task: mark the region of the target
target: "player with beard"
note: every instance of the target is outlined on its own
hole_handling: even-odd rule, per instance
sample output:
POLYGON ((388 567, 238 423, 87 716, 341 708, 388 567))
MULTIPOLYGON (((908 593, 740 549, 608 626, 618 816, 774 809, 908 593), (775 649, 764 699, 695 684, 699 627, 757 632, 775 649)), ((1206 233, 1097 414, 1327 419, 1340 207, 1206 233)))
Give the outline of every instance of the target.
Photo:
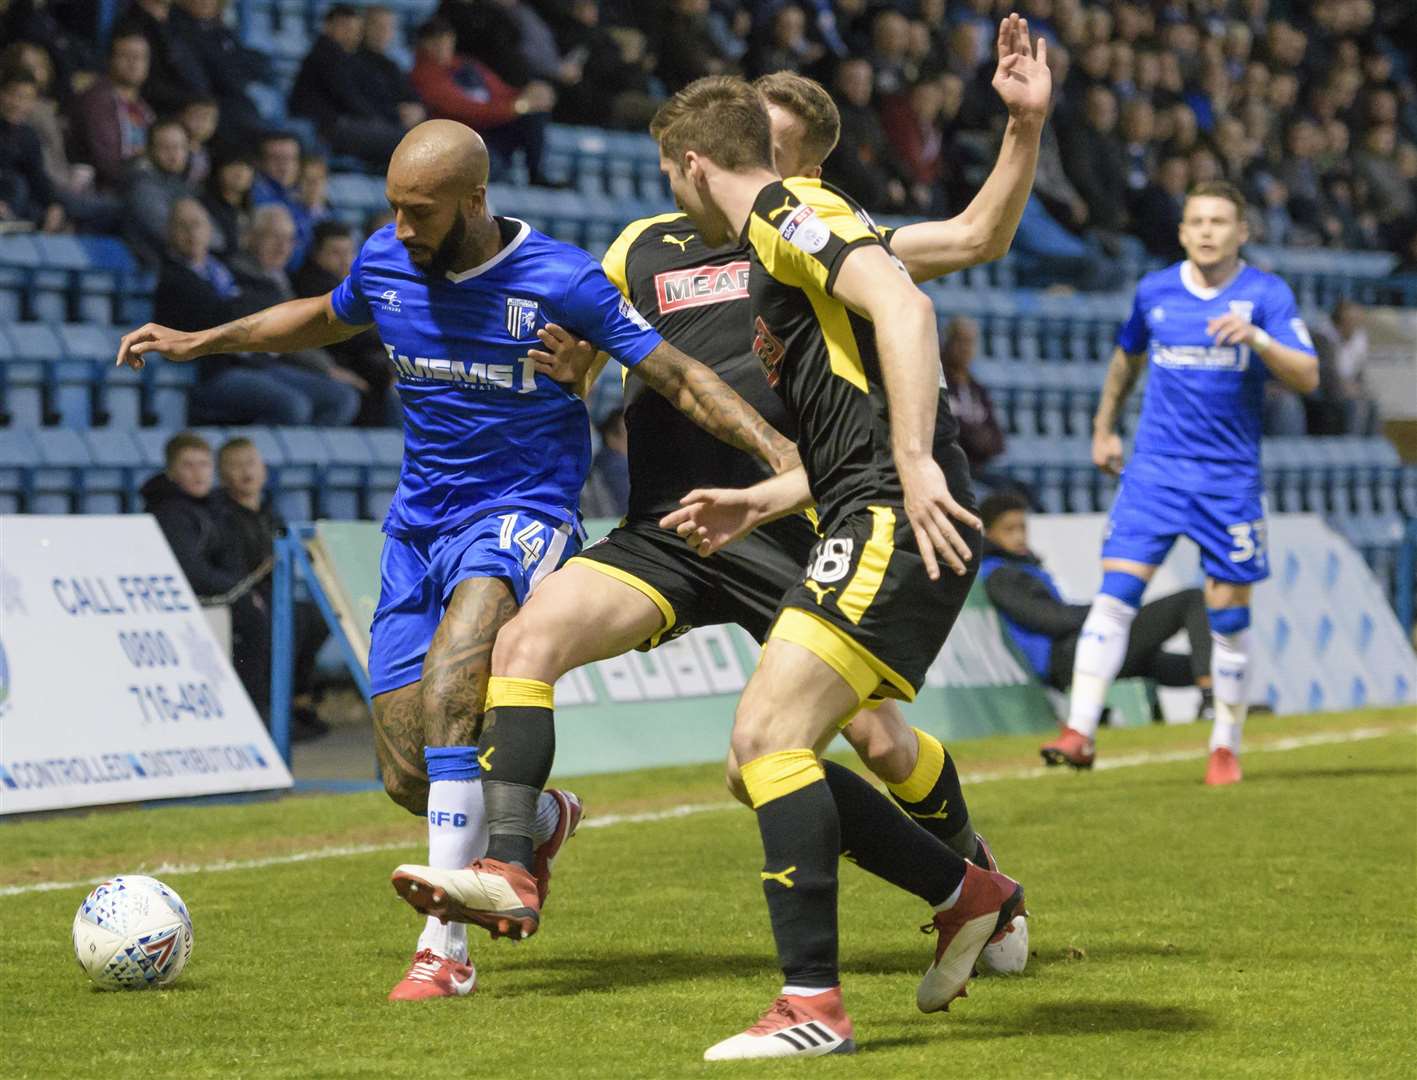
MULTIPOLYGON (((735 621, 763 640, 784 593, 802 579, 802 568, 818 538, 802 515, 787 516, 701 560, 658 520, 677 507, 686 486, 750 486, 765 475, 747 457, 721 448, 677 421, 664 403, 629 377, 625 388, 630 436, 631 507, 626 521, 559 571, 501 635, 494 656, 493 696, 525 679, 548 686, 575 665, 637 646, 645 649, 698 625, 735 621)), ((604 262, 609 276, 661 332, 705 358, 770 420, 788 430, 792 421, 769 387, 753 349, 746 246, 710 249, 684 213, 633 222, 610 249, 604 262)), ((973 204, 957 219, 905 227, 894 234, 913 276, 923 279, 996 257, 1006 251, 1028 195, 1050 84, 1043 58, 1030 52, 1026 23, 1014 16, 1000 24, 1000 66, 995 83, 1013 115, 997 169, 973 204)), ((907 727, 898 708, 889 703, 852 721, 845 734, 915 820, 964 856, 988 865, 987 851, 972 832, 954 764, 935 738, 907 727)), ((836 142, 839 118, 828 94, 813 81, 782 73, 758 80, 772 119, 775 158, 782 173, 814 177, 836 142)), ((890 846, 891 824, 874 818, 869 786, 848 770, 829 762, 823 766, 842 820, 841 847, 865 868, 909 889, 915 879, 902 874, 890 846)), ((404 867, 395 873, 395 885, 419 909, 466 915, 447 903, 461 892, 466 874, 428 874, 420 867, 404 867)), ((590 354, 552 326, 544 336, 572 369, 590 354)), ((985 952, 986 963, 1008 944, 1023 940, 1021 933, 985 952)), ((952 426, 942 405, 941 439, 950 443, 952 426)), ((742 781, 731 763, 730 786, 744 799, 742 781)), ((499 912, 491 922, 517 923, 516 931, 532 928, 499 912)))
MULTIPOLYGON (((477 743, 494 636, 545 577, 579 548, 582 532, 576 503, 589 466, 588 416, 577 390, 538 373, 528 351, 538 328, 555 321, 619 357, 697 423, 780 469, 796 465, 797 452, 716 375, 671 346, 639 316, 586 253, 537 232, 515 218, 492 216, 486 202, 488 155, 480 137, 464 125, 442 119, 421 124, 406 135, 390 161, 386 189, 396 220, 368 237, 346 280, 327 295, 284 303, 212 329, 186 333, 149 323, 121 341, 117 362, 140 368, 149 353, 180 361, 231 351, 287 351, 336 343, 375 325, 397 375, 405 416, 405 454, 399 486, 386 518, 379 603, 373 619, 369 662, 377 751, 386 789, 395 802, 428 819, 430 862, 458 868, 481 855, 487 841, 477 743)), ((476 985, 463 927, 429 919, 408 972, 390 995, 394 1000, 467 995, 476 985)), ((548 792, 532 805, 537 889, 544 898, 552 859, 580 820, 580 804, 568 793, 548 792)))

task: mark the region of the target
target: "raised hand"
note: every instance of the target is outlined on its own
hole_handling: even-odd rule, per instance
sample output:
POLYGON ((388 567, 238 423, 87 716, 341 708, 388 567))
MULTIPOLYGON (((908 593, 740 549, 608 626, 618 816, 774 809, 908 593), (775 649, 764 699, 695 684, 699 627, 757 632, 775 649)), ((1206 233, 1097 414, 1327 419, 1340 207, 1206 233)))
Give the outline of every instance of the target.
POLYGON ((1001 21, 997 40, 998 64, 991 83, 1013 118, 1041 121, 1047 115, 1052 89, 1051 73, 1048 67, 1046 41, 1040 36, 1035 46, 1030 46, 1027 20, 1014 13, 1001 21))

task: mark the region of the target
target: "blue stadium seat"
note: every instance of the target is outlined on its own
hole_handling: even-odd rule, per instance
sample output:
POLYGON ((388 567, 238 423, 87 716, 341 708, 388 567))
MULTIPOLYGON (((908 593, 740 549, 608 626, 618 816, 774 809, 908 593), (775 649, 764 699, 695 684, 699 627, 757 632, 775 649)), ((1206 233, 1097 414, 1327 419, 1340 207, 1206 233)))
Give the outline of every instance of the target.
POLYGON ((38 456, 30 432, 8 428, 0 428, 0 512, 9 513, 31 512, 30 503, 30 493, 32 489, 32 468, 38 456))
POLYGON ((121 491, 121 512, 138 512, 141 508, 141 501, 137 491, 155 469, 144 447, 140 445, 132 431, 116 427, 105 429, 94 429, 82 434, 94 462, 118 471, 121 491))
POLYGON ((31 494, 30 513, 65 514, 82 510, 91 475, 99 492, 104 489, 106 480, 112 489, 118 489, 118 474, 116 470, 93 470, 91 452, 79 432, 63 428, 39 429, 32 436, 36 453, 35 463, 31 470, 31 494))

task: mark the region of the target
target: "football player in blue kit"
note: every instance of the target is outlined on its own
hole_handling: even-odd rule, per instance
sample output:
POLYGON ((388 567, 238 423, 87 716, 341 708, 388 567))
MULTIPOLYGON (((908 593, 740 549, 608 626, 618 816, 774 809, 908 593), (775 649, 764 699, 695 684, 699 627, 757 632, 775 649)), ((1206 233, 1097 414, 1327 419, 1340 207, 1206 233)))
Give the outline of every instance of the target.
MULTIPOLYGON (((280 352, 332 344, 376 325, 396 374, 405 417, 405 452, 399 485, 384 523, 380 599, 372 622, 369 664, 378 757, 388 795, 428 821, 430 862, 460 869, 483 854, 487 841, 477 745, 494 636, 542 579, 579 549, 582 537, 577 502, 590 460, 588 415, 578 390, 538 372, 528 352, 540 346, 536 332, 550 322, 566 326, 616 357, 705 429, 781 471, 798 464, 796 449, 714 373, 669 345, 648 325, 587 253, 539 233, 515 218, 492 216, 486 201, 488 155, 480 137, 464 125, 439 119, 421 124, 404 137, 389 164, 386 190, 396 220, 368 237, 346 280, 327 295, 288 302, 208 330, 181 333, 152 323, 124 336, 116 361, 139 369, 150 352, 178 361, 231 352, 280 352)), ((408 972, 389 997, 399 1000, 468 995, 476 985, 463 926, 428 919, 408 972)), ((579 820, 581 805, 570 793, 546 791, 536 807, 537 887, 545 894, 552 859, 579 820)))
POLYGON ((1117 414, 1145 364, 1150 370, 1133 452, 1110 515, 1102 551, 1103 582, 1087 616, 1077 646, 1067 728, 1040 751, 1047 764, 1090 768, 1094 759, 1094 739, 1109 688, 1124 659, 1131 625, 1148 582, 1179 536, 1189 536, 1200 548, 1213 647, 1211 670, 1215 709, 1206 784, 1223 785, 1241 780, 1238 751, 1248 703, 1250 592, 1269 572, 1260 453, 1264 386, 1271 377, 1300 393, 1310 393, 1319 382, 1316 354, 1290 288, 1277 277, 1246 264, 1238 254, 1247 237, 1244 196, 1231 184, 1216 181, 1196 186, 1187 196, 1178 237, 1188 259, 1145 276, 1138 285, 1131 315, 1121 330, 1094 420, 1093 461, 1113 475, 1122 470, 1122 443, 1116 431, 1117 414))

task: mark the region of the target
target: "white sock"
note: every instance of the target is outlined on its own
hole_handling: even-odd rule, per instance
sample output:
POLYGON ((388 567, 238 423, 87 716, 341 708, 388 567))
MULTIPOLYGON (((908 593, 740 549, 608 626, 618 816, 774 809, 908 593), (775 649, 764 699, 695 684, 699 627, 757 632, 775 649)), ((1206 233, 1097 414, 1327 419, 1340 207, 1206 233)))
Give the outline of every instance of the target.
POLYGON ((825 988, 811 987, 805 987, 788 984, 784 986, 781 992, 784 995, 788 995, 800 997, 813 997, 827 993, 836 987, 825 988))
POLYGON ((952 893, 942 902, 934 907, 935 912, 942 911, 951 909, 956 904, 962 893, 963 877, 960 883, 952 893))
POLYGON ((1213 650, 1211 667, 1215 708, 1215 716, 1210 742, 1211 751, 1223 747, 1237 754, 1240 749, 1241 736, 1248 709, 1249 628, 1228 634, 1212 631, 1213 650))
POLYGON ((544 791, 539 795, 533 826, 533 847, 539 847, 553 835, 560 822, 560 808, 555 798, 544 791))
POLYGON ((1080 634, 1076 648, 1073 679, 1070 692, 1069 726, 1090 739, 1095 736, 1110 687, 1121 668, 1127 649, 1131 625, 1137 613, 1136 608, 1113 596, 1103 593, 1095 597, 1080 634))
MULTIPOLYGON (((430 782, 428 804, 429 866, 446 869, 462 868, 486 853, 488 836, 481 780, 440 780, 430 782)), ((468 954, 466 924, 451 922, 444 924, 430 915, 419 939, 418 950, 429 949, 442 956, 465 964, 468 954)))

